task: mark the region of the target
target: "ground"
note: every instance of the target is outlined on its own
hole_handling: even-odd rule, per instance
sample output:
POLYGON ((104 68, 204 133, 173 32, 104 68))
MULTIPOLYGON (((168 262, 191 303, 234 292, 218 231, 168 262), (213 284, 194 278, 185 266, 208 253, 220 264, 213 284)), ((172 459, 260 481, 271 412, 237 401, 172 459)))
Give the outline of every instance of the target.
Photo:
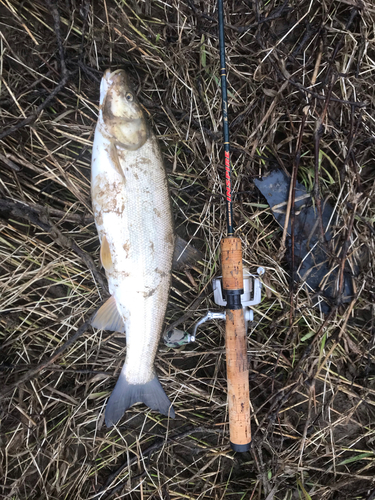
POLYGON ((220 272, 219 243, 226 231, 217 12, 216 2, 179 1, 28 1, 4 0, 0 5, 0 257, 1 499, 100 499, 119 498, 293 500, 375 499, 375 450, 374 285, 374 105, 375 59, 374 4, 368 0, 285 0, 225 2, 230 129, 234 188, 234 223, 244 248, 244 261, 252 271, 264 266, 262 302, 254 308, 254 320, 248 331, 253 442, 251 452, 237 455, 229 447, 223 322, 212 322, 201 327, 196 343, 177 350, 160 345, 155 367, 177 413, 173 422, 139 404, 132 407, 116 428, 106 429, 103 411, 125 357, 126 345, 123 335, 92 330, 87 321, 108 294, 105 277, 99 265, 99 244, 91 210, 90 189, 91 148, 98 109, 100 77, 107 67, 127 69, 161 146, 165 160, 177 233, 192 243, 204 255, 189 272, 174 272, 166 323, 187 330, 214 306, 210 280, 220 272), (328 314, 313 306, 314 292, 289 279, 293 272, 282 232, 266 201, 252 182, 279 168, 311 190, 316 207, 329 201, 335 211, 332 226, 336 246, 328 245, 330 263, 341 272, 349 267, 354 295, 345 302, 339 282, 328 314))

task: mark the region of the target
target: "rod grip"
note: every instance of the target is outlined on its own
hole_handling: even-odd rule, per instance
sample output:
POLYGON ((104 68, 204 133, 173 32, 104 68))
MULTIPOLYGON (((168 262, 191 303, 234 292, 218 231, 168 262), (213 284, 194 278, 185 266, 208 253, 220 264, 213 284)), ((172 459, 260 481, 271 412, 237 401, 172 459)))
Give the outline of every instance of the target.
POLYGON ((228 394, 229 416, 230 440, 232 448, 236 451, 249 451, 251 440, 250 415, 249 384, 249 374, 247 354, 247 341, 244 322, 244 316, 243 309, 227 310, 226 315, 226 355, 228 394))
POLYGON ((222 239, 221 246, 222 274, 223 289, 226 291, 231 290, 229 291, 242 290, 243 288, 243 273, 241 240, 236 237, 227 237, 222 239))
POLYGON ((234 451, 244 452, 249 450, 251 441, 249 382, 249 371, 247 353, 247 338, 245 326, 244 312, 240 300, 240 296, 243 290, 242 248, 240 238, 228 237, 222 241, 222 262, 223 288, 227 298, 226 321, 226 333, 225 337, 228 393, 229 424, 231 445, 234 451), (229 304, 239 304, 239 307, 232 308, 229 304))

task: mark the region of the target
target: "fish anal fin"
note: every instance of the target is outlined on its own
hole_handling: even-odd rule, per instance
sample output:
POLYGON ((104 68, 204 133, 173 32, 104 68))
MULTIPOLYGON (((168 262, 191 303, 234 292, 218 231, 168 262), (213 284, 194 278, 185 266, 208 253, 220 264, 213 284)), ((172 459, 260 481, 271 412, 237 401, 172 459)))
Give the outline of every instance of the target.
POLYGON ((111 296, 100 308, 93 319, 91 324, 94 328, 125 333, 125 326, 122 318, 117 308, 116 302, 114 296, 111 296))
POLYGON ((100 258, 102 265, 106 271, 109 271, 113 265, 108 241, 105 235, 104 235, 101 242, 100 254, 100 258))
POLYGON ((156 375, 148 382, 144 384, 130 384, 127 380, 125 374, 125 364, 121 373, 115 387, 107 404, 105 412, 105 418, 106 426, 110 427, 118 421, 129 407, 138 402, 142 402, 151 409, 156 410, 166 416, 175 417, 175 413, 172 407, 169 399, 165 393, 156 375))

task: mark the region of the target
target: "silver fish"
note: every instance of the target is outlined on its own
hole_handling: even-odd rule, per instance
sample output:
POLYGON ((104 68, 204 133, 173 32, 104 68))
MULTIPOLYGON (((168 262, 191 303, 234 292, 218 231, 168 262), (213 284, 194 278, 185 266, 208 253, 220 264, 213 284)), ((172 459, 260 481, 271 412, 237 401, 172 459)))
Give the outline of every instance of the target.
POLYGON ((146 123, 142 109, 124 70, 107 71, 102 78, 100 90, 100 107, 93 147, 91 171, 91 190, 93 211, 101 245, 101 261, 106 273, 111 298, 100 308, 92 323, 95 328, 126 332, 127 352, 124 366, 106 407, 105 416, 106 425, 111 426, 119 420, 130 406, 137 402, 141 402, 165 415, 174 416, 174 411, 155 373, 154 362, 160 338, 169 295, 174 244, 174 235, 167 177, 157 139, 146 123))

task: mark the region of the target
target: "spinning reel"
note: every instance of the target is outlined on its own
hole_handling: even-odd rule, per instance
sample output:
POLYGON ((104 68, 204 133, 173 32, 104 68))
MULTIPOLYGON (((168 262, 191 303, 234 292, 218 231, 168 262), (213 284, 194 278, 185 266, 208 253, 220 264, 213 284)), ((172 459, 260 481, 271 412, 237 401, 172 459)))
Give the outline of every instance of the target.
MULTIPOLYGON (((262 284, 259 277, 263 275, 265 271, 262 267, 258 267, 256 275, 250 274, 248 267, 243 267, 243 288, 244 292, 241 296, 241 303, 244 311, 245 323, 245 327, 247 332, 249 321, 253 321, 253 313, 251 306, 258 305, 261 301, 261 296, 262 284)), ((220 319, 225 321, 226 317, 226 311, 208 311, 208 313, 197 322, 194 327, 192 333, 182 331, 175 328, 166 332, 163 337, 164 344, 169 347, 175 348, 195 341, 198 328, 207 321, 220 319)), ((222 284, 222 276, 213 279, 214 302, 219 306, 225 307, 227 302, 223 293, 222 284)))

